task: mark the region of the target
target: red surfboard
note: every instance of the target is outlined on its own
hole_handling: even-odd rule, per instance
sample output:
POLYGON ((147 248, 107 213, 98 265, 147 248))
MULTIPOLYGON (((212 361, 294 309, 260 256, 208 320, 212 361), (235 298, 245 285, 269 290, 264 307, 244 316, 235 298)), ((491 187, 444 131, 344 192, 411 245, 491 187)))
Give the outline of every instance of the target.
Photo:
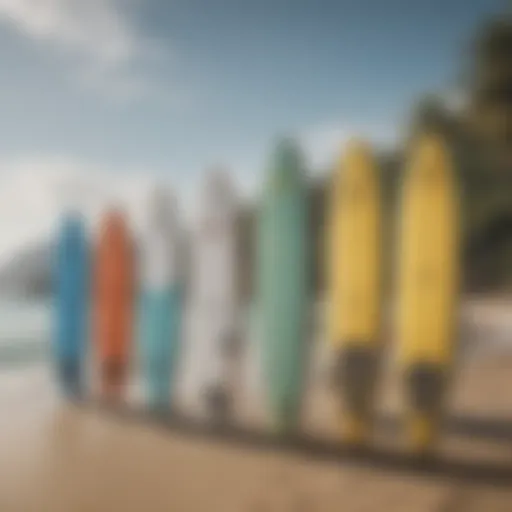
POLYGON ((123 399, 128 375, 128 368, 132 342, 132 333, 134 318, 133 310, 134 286, 134 273, 132 240, 123 214, 117 210, 111 210, 105 214, 101 224, 99 237, 96 249, 94 275, 94 337, 99 373, 101 398, 111 401, 119 401, 123 399))

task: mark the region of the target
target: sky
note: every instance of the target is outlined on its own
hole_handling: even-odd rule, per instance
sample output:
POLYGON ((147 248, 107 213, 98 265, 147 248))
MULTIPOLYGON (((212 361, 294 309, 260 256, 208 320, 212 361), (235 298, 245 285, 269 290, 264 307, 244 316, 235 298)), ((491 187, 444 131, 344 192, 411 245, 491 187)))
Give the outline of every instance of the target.
POLYGON ((328 165, 350 135, 364 136, 377 145, 392 145, 400 138, 414 102, 426 92, 439 92, 448 96, 458 87, 474 29, 484 17, 498 12, 507 3, 502 0, 385 0, 129 0, 0 0, 0 60, 4 70, 0 77, 0 253, 47 230, 67 187, 88 189, 94 199, 102 188, 121 190, 127 202, 156 179, 172 185, 188 204, 204 171, 212 165, 226 165, 241 189, 257 189, 275 138, 290 134, 300 139, 313 173, 328 165))

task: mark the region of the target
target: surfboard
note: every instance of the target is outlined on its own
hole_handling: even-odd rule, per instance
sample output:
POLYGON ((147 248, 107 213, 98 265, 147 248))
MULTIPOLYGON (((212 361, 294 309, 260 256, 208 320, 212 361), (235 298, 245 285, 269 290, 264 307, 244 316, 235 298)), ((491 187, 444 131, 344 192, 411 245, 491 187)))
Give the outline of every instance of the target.
POLYGON ((94 283, 94 307, 95 341, 98 358, 98 364, 101 398, 110 401, 123 401, 128 377, 128 366, 131 353, 131 343, 133 324, 133 306, 134 284, 133 252, 131 237, 122 211, 112 209, 105 214, 102 220, 95 256, 94 283))
POLYGON ((176 367, 180 349, 183 306, 183 273, 182 234, 179 224, 176 201, 170 192, 160 189, 152 194, 148 214, 148 220, 142 244, 141 265, 141 281, 142 291, 140 303, 139 334, 139 352, 147 406, 154 409, 166 409, 171 406, 176 367))
POLYGON ((239 364, 239 346, 240 342, 237 324, 239 312, 237 249, 237 199, 232 181, 228 173, 220 169, 214 169, 207 174, 204 182, 194 250, 193 295, 198 332, 197 337, 201 358, 205 363, 197 376, 196 388, 199 394, 199 411, 214 420, 227 420, 233 413, 234 395, 239 364))
POLYGON ((55 321, 54 354, 58 381, 65 396, 78 397, 83 394, 84 390, 88 304, 88 244, 82 217, 77 212, 70 212, 63 215, 57 239, 55 263, 55 321))
POLYGON ((348 144, 344 157, 339 159, 333 177, 327 215, 328 245, 327 249, 328 265, 328 337, 336 359, 334 381, 336 385, 336 406, 345 440, 352 443, 361 443, 366 439, 371 426, 374 390, 377 374, 380 343, 381 295, 381 214, 379 178, 375 160, 369 147, 361 141, 353 140, 348 144))
POLYGON ((404 181, 401 209, 398 281, 398 311, 397 332, 400 361, 403 368, 405 381, 407 410, 406 423, 409 441, 413 450, 423 452, 432 447, 437 436, 448 384, 456 337, 459 269, 459 200, 453 165, 447 148, 441 138, 428 134, 419 138, 413 149, 404 181))
POLYGON ((258 215, 256 278, 260 338, 262 358, 261 365, 268 409, 274 427, 278 433, 290 433, 297 427, 300 416, 308 319, 308 245, 306 180, 303 159, 299 148, 292 140, 282 140, 276 148, 258 215))

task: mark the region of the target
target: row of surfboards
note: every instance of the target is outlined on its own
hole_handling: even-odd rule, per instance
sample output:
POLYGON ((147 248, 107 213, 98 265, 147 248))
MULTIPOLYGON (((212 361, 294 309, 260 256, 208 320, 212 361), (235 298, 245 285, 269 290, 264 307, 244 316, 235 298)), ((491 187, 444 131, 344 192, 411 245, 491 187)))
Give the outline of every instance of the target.
MULTIPOLYGON (((136 338, 137 354, 150 408, 172 408, 171 397, 180 351, 183 312, 185 308, 182 238, 174 199, 160 190, 148 207, 148 228, 137 253, 124 217, 118 210, 106 212, 95 244, 89 244, 81 217, 71 214, 65 216, 59 235, 56 266, 56 328, 54 350, 58 378, 66 394, 87 394, 84 367, 90 339, 103 398, 120 401, 126 391, 129 363, 133 353, 132 338, 136 338)), ((407 408, 405 422, 412 446, 421 451, 432 445, 438 431, 448 384, 456 330, 459 253, 459 202, 452 161, 442 138, 427 133, 413 143, 404 177, 397 225, 396 308, 394 336, 403 374, 407 408)), ((347 442, 362 443, 369 439, 382 349, 382 209, 378 165, 369 147, 359 140, 347 145, 335 168, 329 192, 326 241, 327 309, 325 317, 328 339, 336 358, 335 395, 342 435, 347 442)), ((310 235, 307 204, 307 178, 300 150, 291 140, 282 140, 275 150, 257 213, 255 268, 255 299, 263 381, 268 407, 277 431, 289 432, 298 426, 307 346, 312 333, 308 332, 310 235)), ((238 203, 227 175, 214 172, 208 180, 201 206, 200 236, 189 265, 202 324, 201 347, 208 362, 201 377, 205 389, 204 404, 214 414, 225 414, 229 406, 233 352, 236 346, 239 309, 237 292, 236 221, 238 203)))

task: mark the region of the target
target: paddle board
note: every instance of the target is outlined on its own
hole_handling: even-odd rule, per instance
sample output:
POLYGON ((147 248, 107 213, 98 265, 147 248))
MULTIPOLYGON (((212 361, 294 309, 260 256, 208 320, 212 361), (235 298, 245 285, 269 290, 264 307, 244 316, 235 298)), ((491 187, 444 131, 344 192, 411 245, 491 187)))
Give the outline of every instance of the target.
POLYGON ((336 390, 339 394, 336 405, 341 416, 342 435, 348 442, 359 443, 365 440, 371 425, 374 388, 376 379, 380 345, 381 295, 381 218, 379 177, 375 161, 370 149, 364 142, 354 140, 348 144, 344 158, 339 158, 333 178, 327 216, 328 242, 328 281, 329 340, 336 358, 335 375, 336 390))
POLYGON ((130 355, 133 317, 134 276, 132 243, 124 215, 119 210, 113 209, 105 214, 102 220, 95 257, 94 298, 95 341, 98 357, 100 392, 103 399, 118 401, 123 399, 128 377, 127 373, 130 355))
POLYGON ((86 352, 86 336, 88 312, 88 273, 87 269, 88 251, 86 234, 82 217, 76 212, 65 214, 62 220, 56 244, 55 273, 55 321, 54 354, 57 371, 57 377, 64 394, 68 396, 76 397, 82 394, 84 390, 85 356, 86 352))
POLYGON ((278 432, 285 433, 295 429, 300 417, 303 372, 305 360, 305 344, 307 340, 308 310, 308 256, 307 195, 305 171, 301 151, 292 140, 283 140, 278 144, 269 173, 259 213, 257 235, 257 272, 256 279, 262 362, 262 375, 272 423, 278 432))
POLYGON ((215 169, 207 174, 204 184, 195 246, 193 291, 197 326, 197 341, 200 346, 201 357, 206 363, 198 376, 197 382, 201 412, 213 419, 226 420, 232 411, 239 359, 239 337, 237 322, 239 313, 238 300, 237 235, 237 201, 234 187, 229 175, 221 170, 215 169))
POLYGON ((173 196, 162 188, 152 194, 148 215, 148 221, 143 238, 141 260, 141 281, 142 291, 140 303, 139 354, 147 401, 150 408, 164 409, 170 407, 176 366, 180 348, 183 305, 183 274, 182 235, 178 219, 177 205, 173 196))
POLYGON ((432 446, 437 433, 448 381, 456 336, 459 270, 459 201, 453 166, 447 149, 442 140, 434 135, 423 135, 414 147, 404 181, 400 225, 400 234, 398 282, 398 313, 397 332, 400 358, 404 371, 408 411, 406 421, 408 434, 413 450, 424 451, 432 446))

